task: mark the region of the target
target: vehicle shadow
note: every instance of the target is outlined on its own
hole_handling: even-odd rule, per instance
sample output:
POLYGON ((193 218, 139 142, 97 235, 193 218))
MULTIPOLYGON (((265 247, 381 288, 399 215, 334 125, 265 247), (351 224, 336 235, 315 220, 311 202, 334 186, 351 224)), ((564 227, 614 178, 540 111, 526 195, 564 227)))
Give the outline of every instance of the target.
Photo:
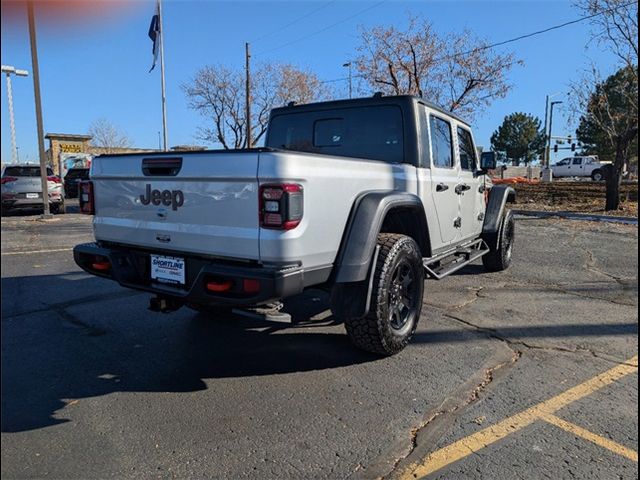
POLYGON ((207 389, 207 379, 238 378, 248 382, 257 376, 284 374, 349 366, 379 360, 377 356, 355 349, 343 332, 329 328, 337 324, 331 316, 310 323, 310 319, 327 308, 327 294, 321 291, 311 292, 309 300, 294 302, 288 309, 299 325, 283 324, 234 315, 215 318, 184 309, 169 315, 146 312, 148 294, 133 295, 125 289, 99 293, 107 281, 92 276, 73 286, 63 275, 53 276, 2 278, 3 297, 25 297, 12 300, 28 302, 34 293, 28 286, 37 278, 35 285, 49 285, 41 290, 41 303, 29 313, 2 314, 1 432, 15 432, 35 429, 66 422, 57 412, 74 400, 106 395, 115 392, 193 392, 207 389), (81 288, 83 293, 61 303, 59 291, 71 288, 81 288))
MULTIPOLYGON (((78 278, 78 271, 62 275, 2 278, 2 300, 12 297, 12 303, 32 306, 31 311, 4 309, 1 323, 2 365, 1 390, 1 432, 16 432, 37 429, 69 421, 61 411, 71 402, 118 392, 193 392, 206 390, 211 380, 234 378, 250 384, 256 377, 330 369, 386 360, 353 347, 335 319, 327 313, 328 294, 317 289, 287 302, 286 309, 298 323, 290 325, 237 315, 214 317, 193 312, 185 308, 168 315, 145 312, 149 295, 115 287, 110 281, 93 277, 78 278), (34 291, 38 292, 39 303, 34 302, 34 291), (71 290, 64 298, 59 292, 71 290)), ((637 335, 637 323, 618 324, 573 324, 521 327, 506 326, 499 328, 499 335, 510 338, 621 335, 637 335)), ((471 340, 467 329, 426 330, 422 327, 411 342, 415 344, 453 343, 471 340)))

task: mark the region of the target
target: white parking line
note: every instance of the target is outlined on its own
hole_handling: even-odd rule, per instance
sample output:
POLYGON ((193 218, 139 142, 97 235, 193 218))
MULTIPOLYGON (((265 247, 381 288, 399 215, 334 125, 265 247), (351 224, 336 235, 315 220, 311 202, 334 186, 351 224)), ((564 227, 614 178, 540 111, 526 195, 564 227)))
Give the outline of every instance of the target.
POLYGON ((23 255, 30 254, 47 253, 51 253, 67 251, 72 251, 74 247, 70 247, 66 248, 55 249, 41 250, 23 251, 13 252, 2 252, 1 254, 2 256, 9 255, 23 255))

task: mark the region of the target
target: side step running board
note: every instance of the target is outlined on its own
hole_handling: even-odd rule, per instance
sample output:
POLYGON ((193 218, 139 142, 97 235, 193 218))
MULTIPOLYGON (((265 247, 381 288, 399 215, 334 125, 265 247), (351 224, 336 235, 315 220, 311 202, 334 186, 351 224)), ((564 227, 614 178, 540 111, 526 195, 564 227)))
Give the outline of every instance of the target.
POLYGON ((423 265, 428 275, 435 279, 439 280, 469 264, 489 252, 489 249, 483 239, 478 239, 468 244, 464 245, 432 257, 423 258, 423 265))

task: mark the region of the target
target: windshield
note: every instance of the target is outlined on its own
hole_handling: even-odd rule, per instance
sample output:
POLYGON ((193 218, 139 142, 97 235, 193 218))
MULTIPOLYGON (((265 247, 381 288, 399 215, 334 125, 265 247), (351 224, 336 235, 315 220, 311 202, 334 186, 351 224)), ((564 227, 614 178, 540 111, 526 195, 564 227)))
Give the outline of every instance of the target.
POLYGON ((399 163, 404 160, 402 111, 399 107, 391 105, 383 106, 364 106, 311 112, 285 113, 272 117, 265 146, 280 149, 383 161, 391 163, 399 163))

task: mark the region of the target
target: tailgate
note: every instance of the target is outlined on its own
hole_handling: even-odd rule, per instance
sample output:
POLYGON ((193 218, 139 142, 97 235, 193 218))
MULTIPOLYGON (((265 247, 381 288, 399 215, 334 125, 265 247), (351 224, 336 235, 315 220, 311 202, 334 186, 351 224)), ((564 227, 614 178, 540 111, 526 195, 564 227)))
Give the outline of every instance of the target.
POLYGON ((91 167, 91 178, 94 182, 95 202, 94 228, 96 239, 156 249, 243 259, 259 259, 258 189, 257 176, 259 152, 253 151, 221 152, 108 156, 95 157, 91 167))

